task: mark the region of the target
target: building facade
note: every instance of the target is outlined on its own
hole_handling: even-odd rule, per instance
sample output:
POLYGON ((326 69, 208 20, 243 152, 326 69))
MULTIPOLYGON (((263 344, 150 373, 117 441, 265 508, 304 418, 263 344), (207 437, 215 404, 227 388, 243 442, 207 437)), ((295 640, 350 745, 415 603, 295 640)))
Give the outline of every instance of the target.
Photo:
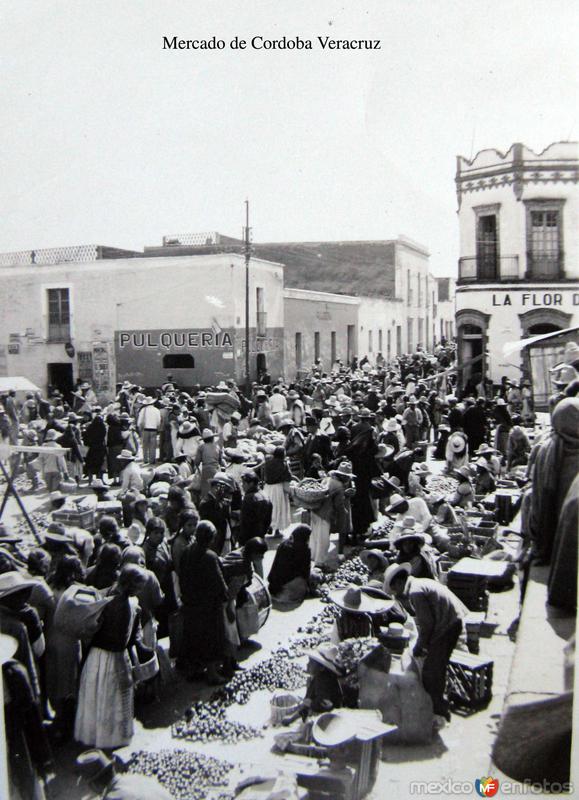
MULTIPOLYGON (((66 393, 78 379, 89 381, 103 398, 112 395, 116 383, 126 380, 147 387, 159 386, 170 373, 181 387, 206 386, 231 377, 243 384, 245 373, 245 260, 238 241, 215 232, 165 237, 162 246, 141 252, 89 246, 0 254, 0 376, 26 376, 44 390, 50 385, 66 393)), ((273 379, 293 380, 309 370, 317 358, 328 372, 338 357, 344 364, 365 356, 374 364, 379 352, 387 361, 412 350, 420 343, 428 349, 448 331, 448 322, 439 318, 450 298, 439 303, 439 283, 428 271, 428 251, 410 240, 400 238, 394 242, 364 242, 253 246, 249 271, 249 368, 252 381, 266 370, 273 379), (316 280, 329 281, 328 263, 337 269, 336 284, 342 286, 339 276, 350 270, 360 287, 377 286, 381 291, 353 295, 284 285, 286 276, 296 278, 307 265, 314 281, 314 264, 325 264, 316 280)))
POLYGON ((329 372, 337 359, 348 364, 358 352, 358 341, 357 336, 360 301, 357 297, 297 289, 287 288, 284 291, 284 330, 285 334, 284 361, 284 377, 290 381, 300 377, 311 369, 313 364, 319 359, 323 370, 329 372))
POLYGON ((548 390, 546 376, 548 368, 560 356, 560 350, 548 344, 525 350, 516 358, 503 356, 503 346, 526 337, 570 328, 579 324, 579 260, 577 223, 579 208, 579 167, 577 142, 557 142, 537 154, 522 144, 514 144, 506 154, 490 149, 479 152, 472 161, 458 156, 456 179, 460 236, 459 274, 456 295, 456 321, 460 375, 463 385, 479 372, 498 383, 503 376, 517 381, 523 376, 533 377, 537 391, 537 400, 542 403, 548 390))
MULTIPOLYGON (((438 298, 438 281, 429 271, 429 253, 426 247, 404 236, 391 240, 315 242, 252 243, 252 253, 258 257, 284 265, 284 279, 286 288, 365 298, 376 298, 393 303, 375 323, 370 325, 366 315, 359 324, 364 327, 364 336, 357 335, 358 356, 387 351, 387 337, 390 330, 392 356, 413 350, 419 343, 428 349, 439 339, 438 298), (383 346, 379 347, 381 333, 383 346)), ((162 246, 145 248, 145 255, 155 256, 184 253, 243 252, 243 243, 217 234, 190 234, 164 238, 162 246)))
MULTIPOLYGON (((0 374, 26 376, 43 389, 49 384, 66 392, 78 378, 90 381, 103 396, 113 393, 115 382, 127 380, 149 387, 160 385, 171 372, 180 386, 208 385, 229 377, 243 382, 245 367, 245 261, 238 254, 155 258, 106 258, 62 263, 62 255, 55 251, 54 262, 20 264, 0 267, 2 336, 0 342, 0 374)), ((283 372, 283 267, 253 258, 249 283, 250 313, 250 374, 253 380, 265 366, 276 375, 283 372)))

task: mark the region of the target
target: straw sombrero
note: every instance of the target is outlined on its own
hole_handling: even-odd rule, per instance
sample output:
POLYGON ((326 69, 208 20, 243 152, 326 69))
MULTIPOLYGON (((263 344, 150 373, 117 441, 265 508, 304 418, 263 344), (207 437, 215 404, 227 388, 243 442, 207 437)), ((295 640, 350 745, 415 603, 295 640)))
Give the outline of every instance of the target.
POLYGON ((372 597, 362 591, 360 587, 354 585, 350 585, 344 589, 335 590, 329 593, 329 597, 330 601, 342 609, 351 613, 362 613, 375 614, 382 613, 388 610, 392 607, 393 601, 372 597))

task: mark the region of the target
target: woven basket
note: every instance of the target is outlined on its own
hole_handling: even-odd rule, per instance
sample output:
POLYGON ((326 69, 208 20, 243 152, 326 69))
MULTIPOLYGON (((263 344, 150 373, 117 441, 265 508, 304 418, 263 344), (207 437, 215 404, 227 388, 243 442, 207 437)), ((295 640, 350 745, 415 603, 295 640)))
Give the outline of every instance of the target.
POLYGON ((137 663, 133 662, 132 673, 134 683, 140 683, 148 680, 154 677, 159 671, 159 663, 156 651, 148 661, 141 663, 137 663))
POLYGON ((328 494, 327 488, 321 484, 307 483, 309 484, 298 484, 295 488, 295 496, 297 500, 307 506, 321 503, 327 498, 328 494))

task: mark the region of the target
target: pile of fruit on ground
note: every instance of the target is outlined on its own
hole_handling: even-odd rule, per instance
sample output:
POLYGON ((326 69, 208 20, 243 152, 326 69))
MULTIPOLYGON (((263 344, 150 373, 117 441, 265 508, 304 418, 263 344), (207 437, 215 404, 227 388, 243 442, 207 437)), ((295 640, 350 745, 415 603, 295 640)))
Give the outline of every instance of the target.
MULTIPOLYGON (((177 750, 161 750, 157 752, 137 751, 127 766, 127 771, 156 778, 170 793, 177 800, 205 800, 208 796, 208 791, 217 790, 228 785, 229 775, 234 766, 230 763, 205 755, 179 749, 177 750)), ((228 800, 234 797, 232 793, 224 791, 210 794, 217 800, 228 800)))

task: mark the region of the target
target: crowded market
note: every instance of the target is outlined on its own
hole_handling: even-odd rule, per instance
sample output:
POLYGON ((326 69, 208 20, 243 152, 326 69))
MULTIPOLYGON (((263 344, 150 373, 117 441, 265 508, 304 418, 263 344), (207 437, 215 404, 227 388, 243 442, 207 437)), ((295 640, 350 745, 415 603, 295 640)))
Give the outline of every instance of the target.
POLYGON ((203 387, 181 386, 171 373, 156 388, 120 381, 110 399, 100 397, 89 382, 79 380, 69 393, 5 385, 0 416, 4 498, 0 514, 0 611, 6 739, 11 797, 224 798, 242 797, 377 798, 407 775, 412 762, 453 750, 464 759, 457 736, 482 736, 480 775, 492 766, 517 781, 569 781, 576 583, 579 401, 579 345, 568 341, 552 373, 548 411, 535 409, 529 379, 461 383, 455 342, 443 339, 428 351, 422 346, 390 360, 368 355, 324 368, 319 358, 295 381, 263 374, 247 388, 228 378, 203 387), (527 705, 516 702, 511 669, 523 625, 525 597, 536 569, 542 570, 549 604, 566 626, 564 691, 543 701, 542 712, 554 719, 531 744, 527 705), (490 708, 499 722, 481 735, 490 721, 490 708))

